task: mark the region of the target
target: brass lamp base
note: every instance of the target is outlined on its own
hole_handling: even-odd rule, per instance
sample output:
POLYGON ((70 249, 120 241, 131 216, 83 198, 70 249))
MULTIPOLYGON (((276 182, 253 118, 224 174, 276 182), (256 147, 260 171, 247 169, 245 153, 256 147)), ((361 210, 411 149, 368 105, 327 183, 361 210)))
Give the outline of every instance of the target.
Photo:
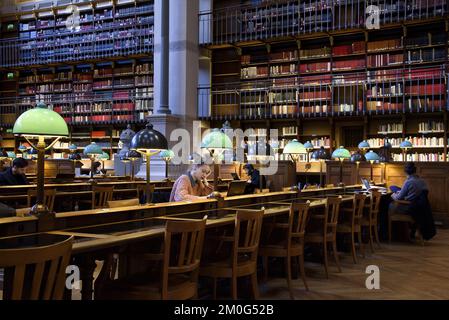
POLYGON ((342 182, 339 182, 338 185, 338 187, 343 187, 346 185, 342 182))

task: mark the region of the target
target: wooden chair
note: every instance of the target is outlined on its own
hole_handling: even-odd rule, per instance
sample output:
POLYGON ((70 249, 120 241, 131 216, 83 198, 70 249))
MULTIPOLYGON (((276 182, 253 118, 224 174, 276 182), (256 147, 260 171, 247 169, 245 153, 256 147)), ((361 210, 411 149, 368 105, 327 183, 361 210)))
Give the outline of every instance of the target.
MULTIPOLYGON (((389 210, 388 215, 388 237, 389 243, 391 243, 392 233, 392 223, 395 222, 401 222, 409 224, 407 225, 415 224, 415 220, 414 219, 411 215, 403 213, 397 212, 396 207, 399 205, 410 205, 412 201, 400 200, 395 200, 394 199, 392 208, 389 210)), ((417 232, 421 245, 424 245, 424 240, 418 225, 417 228, 417 232)))
POLYGON ((337 265, 338 271, 341 272, 341 269, 338 257, 336 242, 337 227, 338 219, 342 197, 338 196, 339 197, 330 197, 326 198, 325 209, 323 215, 316 214, 312 214, 311 218, 315 220, 322 220, 322 229, 318 232, 308 232, 305 237, 305 242, 310 243, 319 244, 323 246, 323 253, 324 263, 326 278, 328 278, 328 251, 327 253, 328 244, 331 244, 332 246, 334 258, 337 265))
POLYGON ((40 247, 19 249, 0 249, 0 268, 5 268, 6 273, 3 297, 6 300, 62 300, 64 291, 66 278, 66 268, 69 264, 72 248, 73 236, 65 240, 55 244, 40 247))
POLYGON ((367 206, 368 210, 368 217, 366 217, 366 213, 363 217, 361 221, 362 227, 368 228, 369 234, 369 239, 371 251, 374 253, 374 237, 376 240, 376 242, 380 249, 380 242, 378 234, 378 221, 379 207, 382 194, 376 190, 372 190, 370 200, 367 206))
MULTIPOLYGON (((54 205, 56 194, 56 189, 45 189, 44 192, 44 204, 45 204, 51 213, 54 209, 54 205)), ((34 204, 32 200, 36 198, 37 192, 35 189, 29 189, 27 193, 27 207, 32 207, 34 204)))
POLYGON ((134 198, 132 199, 122 200, 108 201, 107 203, 109 208, 113 208, 130 206, 134 206, 139 205, 139 200, 138 198, 134 198))
POLYGON ((237 299, 237 278, 244 276, 251 276, 251 280, 253 293, 255 300, 259 296, 257 280, 257 257, 264 210, 250 210, 252 211, 239 210, 236 215, 234 232, 234 236, 222 236, 218 238, 221 240, 231 242, 232 246, 231 252, 228 258, 223 260, 206 262, 201 266, 200 275, 206 277, 213 278, 213 298, 216 299, 216 278, 231 278, 232 299, 237 299))
POLYGON ((289 290, 290 298, 294 300, 294 296, 292 288, 291 265, 291 258, 297 257, 300 269, 301 276, 307 291, 308 288, 305 276, 304 263, 304 238, 308 215, 310 200, 306 203, 295 203, 291 204, 288 219, 288 223, 282 223, 276 222, 271 226, 274 230, 278 229, 285 237, 278 239, 269 239, 267 243, 262 245, 259 249, 259 255, 263 257, 264 277, 266 280, 268 273, 268 257, 282 257, 286 259, 285 261, 287 281, 289 290))
POLYGON ((347 234, 351 234, 351 250, 354 263, 357 263, 357 257, 355 245, 355 233, 358 237, 358 241, 360 249, 364 256, 364 248, 362 239, 361 226, 361 221, 363 216, 363 212, 365 205, 366 199, 366 195, 362 194, 355 194, 353 202, 351 208, 341 208, 339 212, 350 213, 350 220, 338 224, 337 229, 337 233, 347 234))
POLYGON ((181 300, 197 298, 198 276, 203 245, 204 235, 207 216, 203 219, 198 221, 189 221, 169 220, 166 224, 163 248, 163 252, 154 254, 149 253, 140 255, 143 261, 160 261, 162 264, 161 272, 157 279, 154 279, 145 274, 132 276, 121 279, 106 282, 102 286, 100 292, 96 293, 96 298, 101 299, 134 299, 138 300, 147 299, 181 300))
MULTIPOLYGON (((140 202, 140 199, 144 199, 143 198, 146 194, 146 184, 137 184, 136 187, 136 193, 137 197, 139 200, 140 202)), ((150 193, 152 196, 155 190, 155 186, 154 184, 150 184, 150 193)))
POLYGON ((331 184, 326 184, 325 187, 328 188, 334 188, 335 186, 333 183, 331 184))
POLYGON ((93 186, 92 189, 92 209, 102 208, 106 208, 109 200, 110 201, 111 201, 113 196, 114 186, 105 186, 107 187, 99 186, 93 186))
POLYGON ((308 190, 318 189, 317 185, 306 185, 308 186, 304 186, 306 187, 303 189, 308 190))

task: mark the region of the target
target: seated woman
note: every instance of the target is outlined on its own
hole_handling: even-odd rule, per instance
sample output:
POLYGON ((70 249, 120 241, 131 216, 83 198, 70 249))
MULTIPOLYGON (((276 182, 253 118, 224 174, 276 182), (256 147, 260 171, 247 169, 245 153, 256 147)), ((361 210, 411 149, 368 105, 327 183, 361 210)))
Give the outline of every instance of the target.
MULTIPOLYGON (((408 162, 405 167, 404 170, 407 175, 407 179, 404 183, 403 187, 392 195, 392 200, 402 200, 409 201, 409 204, 400 204, 392 202, 389 208, 390 213, 410 214, 414 219, 417 225, 419 225, 424 238, 425 239, 431 239, 435 234, 435 226, 434 226, 432 214, 429 202, 427 197, 428 193, 428 188, 424 180, 423 180, 416 175, 416 168, 413 162, 408 162)), ((415 226, 412 230, 411 236, 413 239, 415 232, 415 226)))
POLYGON ((193 164, 191 168, 187 173, 180 176, 175 182, 172 189, 170 196, 170 202, 183 201, 189 200, 189 201, 208 198, 214 190, 212 186, 208 183, 207 178, 210 175, 211 171, 208 164, 201 163, 199 164, 193 164))
MULTIPOLYGON (((103 173, 101 169, 101 163, 97 161, 95 163, 94 161, 93 168, 93 175, 102 175, 103 173)), ((91 175, 90 171, 89 174, 90 175, 91 175)))
MULTIPOLYGON (((261 187, 260 184, 260 180, 261 178, 259 170, 255 169, 252 164, 244 164, 243 168, 245 172, 249 177, 247 181, 247 185, 245 189, 245 194, 250 194, 254 193, 256 189, 261 187)), ((262 177, 262 189, 265 188, 266 183, 264 177, 262 177)))

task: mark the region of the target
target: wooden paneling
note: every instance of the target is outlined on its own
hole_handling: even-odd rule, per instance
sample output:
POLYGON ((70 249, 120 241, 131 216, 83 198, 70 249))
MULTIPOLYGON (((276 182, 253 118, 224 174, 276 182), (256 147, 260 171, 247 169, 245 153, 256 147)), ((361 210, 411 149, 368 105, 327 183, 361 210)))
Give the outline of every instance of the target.
MULTIPOLYGON (((424 179, 427 184, 429 191, 429 200, 431 204, 435 219, 449 226, 449 163, 415 162, 417 169, 417 175, 424 179)), ((373 174, 375 183, 385 183, 388 187, 392 185, 402 186, 406 178, 404 170, 404 163, 389 163, 385 165, 379 164, 373 164, 373 174)), ((360 181, 356 181, 357 174, 356 169, 356 165, 348 162, 344 164, 343 176, 344 174, 344 181, 347 185, 349 180, 353 183, 360 183, 360 181)), ((328 172, 326 180, 332 183, 338 182, 339 178, 339 163, 335 161, 326 162, 328 172)), ((367 163, 360 163, 359 172, 360 177, 370 178, 370 165, 367 163)))

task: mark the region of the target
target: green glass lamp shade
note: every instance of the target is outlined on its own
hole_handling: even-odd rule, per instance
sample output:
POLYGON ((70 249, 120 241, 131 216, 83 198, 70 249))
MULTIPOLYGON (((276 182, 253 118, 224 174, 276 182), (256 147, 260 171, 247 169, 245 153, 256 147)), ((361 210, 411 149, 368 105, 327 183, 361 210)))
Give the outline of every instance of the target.
POLYGON ((19 151, 23 153, 27 151, 27 147, 21 144, 18 148, 19 151))
POLYGON ((358 148, 361 150, 369 149, 370 147, 369 143, 365 140, 364 140, 358 144, 358 148))
POLYGON ((100 160, 109 160, 110 157, 108 156, 110 155, 105 152, 101 152, 103 153, 97 158, 100 160))
POLYGON ((103 153, 103 151, 101 147, 94 142, 93 142, 90 144, 85 148, 83 153, 88 156, 91 155, 102 155, 103 153))
POLYGON ((305 144, 304 142, 304 148, 305 146, 306 150, 312 150, 314 149, 314 145, 309 141, 308 140, 305 144))
POLYGON ((354 163, 361 162, 366 160, 365 156, 359 152, 355 152, 355 153, 351 155, 350 161, 354 163))
POLYGON ((153 129, 153 124, 147 124, 145 129, 141 130, 134 135, 131 141, 130 149, 135 150, 142 152, 146 152, 155 153, 164 149, 168 149, 168 145, 167 141, 165 137, 162 133, 158 131, 153 129))
POLYGON ((316 150, 312 153, 311 158, 315 160, 326 160, 330 158, 328 153, 326 151, 324 147, 319 148, 321 149, 316 150))
POLYGON ((8 151, 7 154, 8 158, 15 159, 16 158, 16 154, 14 152, 10 151, 8 151))
POLYGON ((68 136, 69 133, 67 125, 64 119, 56 112, 47 108, 45 104, 39 103, 36 107, 25 112, 19 116, 14 125, 13 132, 15 135, 19 135, 33 137, 41 136, 50 137, 61 137, 68 136))
POLYGON ((380 158, 379 155, 371 150, 367 153, 366 153, 365 157, 367 161, 373 161, 371 162, 378 161, 379 161, 380 158))
POLYGON ((342 146, 339 147, 339 148, 335 150, 332 154, 332 158, 337 159, 349 159, 351 156, 350 152, 342 146))
POLYGON ((214 129, 210 132, 202 139, 201 148, 205 149, 214 150, 220 150, 231 149, 233 148, 233 144, 230 138, 224 133, 218 129, 214 129))
POLYGON ((169 149, 165 150, 164 150, 159 153, 159 156, 166 161, 171 161, 169 160, 173 159, 174 155, 175 155, 173 151, 169 149))
POLYGON ((405 141, 401 142, 400 147, 401 149, 405 149, 412 148, 413 146, 411 142, 407 140, 403 140, 405 141))
POLYGON ((74 144, 70 144, 68 148, 70 152, 75 152, 77 150, 77 146, 74 144))
POLYGON ((293 139, 285 146, 283 150, 283 154, 306 154, 307 152, 307 151, 303 144, 298 141, 297 139, 293 139))
POLYGON ((125 157, 129 158, 131 160, 135 160, 139 158, 141 158, 142 155, 138 152, 135 150, 132 150, 128 151, 125 155, 125 157))

